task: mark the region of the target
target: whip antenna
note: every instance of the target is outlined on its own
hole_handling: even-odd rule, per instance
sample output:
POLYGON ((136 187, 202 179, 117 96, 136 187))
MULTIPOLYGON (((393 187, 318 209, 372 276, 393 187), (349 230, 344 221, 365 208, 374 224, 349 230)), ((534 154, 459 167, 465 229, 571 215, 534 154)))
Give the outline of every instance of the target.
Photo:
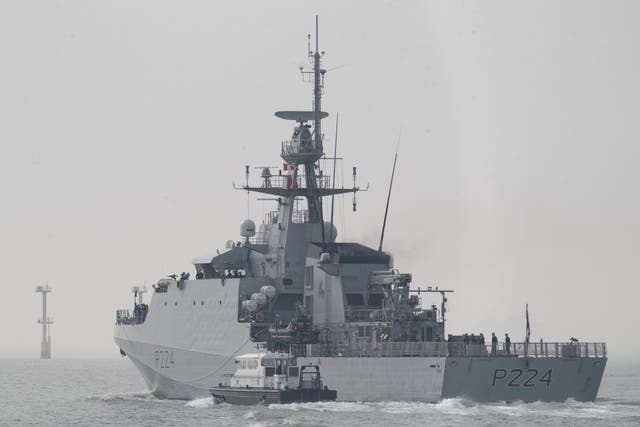
POLYGON ((401 126, 398 138, 394 160, 393 165, 389 188, 385 211, 382 228, 380 242, 379 246, 378 251, 382 251, 385 230, 390 200, 392 189, 393 182, 396 166, 399 148, 400 140, 402 132, 402 126, 401 126))
MULTIPOLYGON (((338 130, 339 113, 336 113, 336 122, 335 133, 334 148, 333 171, 332 182, 331 180, 332 186, 332 190, 335 190, 335 182, 336 168, 337 152, 338 130)), ((330 222, 331 224, 330 233, 333 233, 334 219, 334 207, 335 191, 332 191, 331 204, 331 211, 330 222)))

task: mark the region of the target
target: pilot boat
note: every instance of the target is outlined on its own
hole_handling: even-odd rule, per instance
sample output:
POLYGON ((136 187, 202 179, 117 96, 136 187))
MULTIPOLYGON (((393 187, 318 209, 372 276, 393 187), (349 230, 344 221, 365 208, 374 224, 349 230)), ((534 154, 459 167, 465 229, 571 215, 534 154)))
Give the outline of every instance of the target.
POLYGON ((337 397, 337 391, 324 386, 320 374, 320 366, 312 364, 298 366, 296 357, 287 353, 264 352, 260 353, 245 354, 237 357, 235 361, 237 368, 235 373, 224 375, 223 380, 218 386, 210 389, 215 402, 243 405, 266 405, 276 403, 294 403, 328 401, 335 401, 337 397))

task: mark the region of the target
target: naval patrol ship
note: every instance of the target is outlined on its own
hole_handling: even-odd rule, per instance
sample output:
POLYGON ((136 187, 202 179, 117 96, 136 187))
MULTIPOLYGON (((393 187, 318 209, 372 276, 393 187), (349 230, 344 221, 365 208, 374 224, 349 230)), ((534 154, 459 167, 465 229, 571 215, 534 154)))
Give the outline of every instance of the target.
POLYGON ((481 334, 447 335, 445 330, 446 304, 452 290, 414 286, 412 275, 396 270, 392 254, 354 242, 339 242, 333 221, 325 221, 322 198, 353 194, 355 211, 356 168, 352 188, 337 187, 328 174, 320 168, 320 159, 327 159, 321 121, 329 115, 321 109, 325 71, 321 64, 324 53, 318 50, 316 19, 315 50, 307 51, 313 68, 302 73, 313 86, 313 102, 311 111, 278 111, 276 117, 293 122, 293 134, 279 147, 284 168, 263 168, 258 184, 250 186, 248 166, 246 184, 238 189, 268 196, 277 208, 266 214, 258 228, 250 218, 241 223, 239 242, 229 241, 225 252, 194 259, 195 273, 164 277, 154 284, 148 305, 142 300, 145 289, 133 287, 136 297, 133 310, 117 310, 114 337, 122 355, 128 357, 142 375, 152 394, 162 398, 190 399, 209 395, 209 390, 221 383, 226 372, 233 371, 238 355, 255 353, 258 343, 264 351, 285 352, 296 358, 297 366, 320 365, 324 381, 337 391, 339 401, 434 401, 456 397, 480 401, 592 401, 596 398, 607 359, 606 344, 589 342, 538 342, 504 343, 487 339, 481 334))

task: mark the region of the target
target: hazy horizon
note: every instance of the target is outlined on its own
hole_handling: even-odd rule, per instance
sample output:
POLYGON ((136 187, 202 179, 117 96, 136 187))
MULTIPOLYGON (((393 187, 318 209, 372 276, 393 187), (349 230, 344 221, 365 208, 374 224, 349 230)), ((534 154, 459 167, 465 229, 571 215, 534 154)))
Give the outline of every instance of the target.
MULTIPOLYGON (((190 260, 239 239, 239 225, 247 216, 246 192, 234 191, 231 184, 244 182, 244 166, 279 166, 280 141, 289 137, 292 125, 273 116, 275 110, 310 107, 312 88, 301 80, 297 66, 306 64, 306 35, 313 31, 315 13, 320 15, 320 44, 327 72, 323 108, 331 114, 323 123, 326 141, 334 141, 336 113, 340 113, 338 182, 351 185, 350 167, 357 166, 359 184, 371 189, 358 195, 358 212, 351 212, 351 195, 337 205, 338 239, 377 246, 396 140, 402 126, 400 152, 384 246, 394 254, 396 267, 413 275, 415 285, 455 289, 448 303, 447 333, 510 333, 514 342, 524 339, 524 305, 529 303, 533 340, 561 341, 575 335, 582 341, 606 341, 612 362, 638 359, 640 257, 639 130, 637 124, 640 65, 640 3, 629 1, 510 2, 506 1, 452 2, 310 2, 142 2, 8 1, 0 3, 0 136, 3 162, 0 177, 3 200, 0 257, 8 281, 0 309, 0 358, 39 356, 41 298, 33 290, 48 281, 53 290, 49 297, 53 358, 119 355, 111 334, 117 308, 132 308, 131 286, 152 283, 163 275, 193 270, 190 260)), ((257 224, 272 205, 252 199, 249 215, 257 224)), ((324 146, 331 157, 333 143, 324 146)), ((254 183, 260 173, 252 169, 254 183)))

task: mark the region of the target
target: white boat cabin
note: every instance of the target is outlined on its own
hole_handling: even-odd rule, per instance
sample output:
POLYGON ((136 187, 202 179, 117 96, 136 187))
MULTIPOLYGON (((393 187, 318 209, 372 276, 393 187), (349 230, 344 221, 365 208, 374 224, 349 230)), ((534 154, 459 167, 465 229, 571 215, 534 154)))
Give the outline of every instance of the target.
POLYGON ((297 389, 299 385, 299 377, 300 373, 299 368, 296 364, 296 357, 287 353, 283 353, 265 352, 267 353, 244 354, 237 357, 235 361, 236 367, 236 372, 232 375, 228 377, 226 382, 229 387, 256 388, 264 388, 281 390, 286 389, 297 389))

